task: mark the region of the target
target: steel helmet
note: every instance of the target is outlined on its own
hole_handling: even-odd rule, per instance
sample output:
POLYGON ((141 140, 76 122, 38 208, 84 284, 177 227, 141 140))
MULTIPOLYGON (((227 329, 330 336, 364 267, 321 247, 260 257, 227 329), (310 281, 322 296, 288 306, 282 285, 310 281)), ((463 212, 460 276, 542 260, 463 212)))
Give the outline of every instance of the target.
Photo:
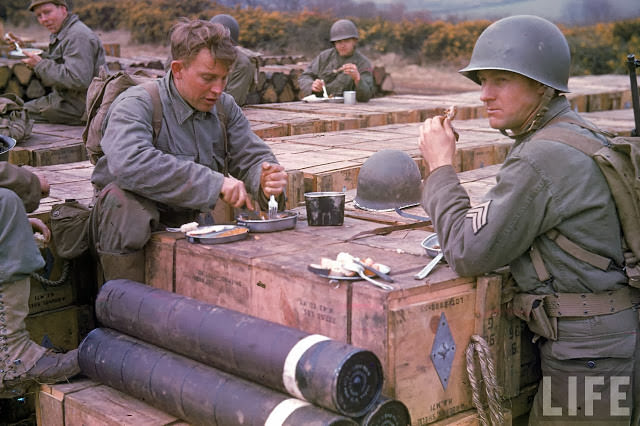
POLYGON ((342 19, 335 22, 332 26, 330 30, 330 41, 333 42, 346 39, 353 38, 359 39, 358 29, 352 21, 346 19, 342 19))
POLYGON ((547 20, 537 16, 529 15, 519 15, 501 19, 488 26, 479 37, 475 44, 469 65, 458 71, 480 85, 476 71, 489 69, 511 71, 525 76, 562 92, 568 92, 568 84, 570 65, 570 50, 566 39, 558 27, 547 20))
POLYGON ((236 19, 231 16, 227 14, 218 14, 211 18, 209 22, 220 24, 229 29, 231 38, 234 43, 238 45, 239 33, 239 25, 236 19))
POLYGON ((354 202, 356 206, 364 210, 381 211, 392 211, 396 208, 402 208, 420 204, 422 192, 422 183, 420 170, 415 162, 407 153, 398 150, 386 149, 372 154, 363 164, 358 175, 356 195, 354 202))

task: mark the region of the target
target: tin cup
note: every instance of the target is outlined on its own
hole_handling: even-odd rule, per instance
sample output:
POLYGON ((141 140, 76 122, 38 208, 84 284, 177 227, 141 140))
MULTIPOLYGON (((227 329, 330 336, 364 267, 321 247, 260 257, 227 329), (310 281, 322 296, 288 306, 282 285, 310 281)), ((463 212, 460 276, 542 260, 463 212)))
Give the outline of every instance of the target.
POLYGON ((344 216, 345 194, 342 192, 312 192, 304 194, 305 200, 307 216, 307 221, 310 226, 341 226, 344 222, 344 216))
POLYGON ((345 91, 343 92, 344 102, 346 104, 355 104, 356 102, 356 92, 354 91, 345 91))

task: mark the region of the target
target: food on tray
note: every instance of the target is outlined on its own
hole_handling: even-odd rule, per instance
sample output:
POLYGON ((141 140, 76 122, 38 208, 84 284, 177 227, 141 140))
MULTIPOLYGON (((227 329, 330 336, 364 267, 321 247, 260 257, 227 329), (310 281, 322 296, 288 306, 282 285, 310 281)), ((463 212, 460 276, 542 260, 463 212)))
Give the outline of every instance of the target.
POLYGON ((180 232, 184 232, 184 233, 197 230, 199 225, 197 222, 189 222, 191 223, 187 223, 180 226, 180 232))
POLYGON ((226 229, 230 228, 230 225, 211 225, 213 226, 208 226, 196 227, 196 229, 186 232, 187 236, 194 237, 200 237, 216 232, 222 231, 226 229))
POLYGON ((216 238, 221 238, 236 235, 242 234, 248 232, 248 228, 241 227, 237 227, 215 235, 216 238))
MULTIPOLYGON (((353 256, 348 253, 342 252, 337 255, 336 259, 333 259, 322 257, 319 265, 310 265, 316 269, 321 269, 329 271, 328 275, 332 277, 352 277, 357 275, 356 271, 349 270, 344 267, 347 264, 353 263, 354 260, 358 261, 377 270, 382 270, 387 268, 386 266, 376 263, 370 258, 361 259, 353 256)), ((365 269, 364 273, 369 276, 374 276, 375 274, 365 269)))

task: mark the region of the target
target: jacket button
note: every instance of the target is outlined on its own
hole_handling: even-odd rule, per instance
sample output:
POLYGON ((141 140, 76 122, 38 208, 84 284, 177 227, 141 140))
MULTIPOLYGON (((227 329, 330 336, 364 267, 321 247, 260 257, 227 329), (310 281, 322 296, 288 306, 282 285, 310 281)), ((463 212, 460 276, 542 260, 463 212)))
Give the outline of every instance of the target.
POLYGON ((588 368, 592 369, 596 367, 596 362, 592 360, 591 360, 587 362, 586 365, 588 368))

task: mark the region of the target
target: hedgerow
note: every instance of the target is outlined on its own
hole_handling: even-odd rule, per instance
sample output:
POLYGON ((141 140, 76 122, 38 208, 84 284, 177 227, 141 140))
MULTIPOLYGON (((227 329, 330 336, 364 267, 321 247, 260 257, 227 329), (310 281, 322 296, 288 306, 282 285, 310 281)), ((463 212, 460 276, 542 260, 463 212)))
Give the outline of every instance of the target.
MULTIPOLYGON (((129 30, 134 42, 167 44, 170 27, 181 17, 208 19, 217 13, 228 13, 236 18, 240 26, 240 45, 270 54, 302 54, 311 58, 321 50, 330 47, 329 32, 331 25, 337 18, 328 12, 309 10, 298 12, 267 11, 260 8, 229 8, 208 0, 66 0, 73 3, 73 10, 91 28, 107 31, 117 29, 129 30)), ((371 54, 397 53, 419 64, 437 64, 445 62, 458 66, 467 63, 477 37, 491 22, 483 20, 452 22, 430 20, 425 17, 398 20, 349 17, 355 22, 360 32, 359 44, 364 51, 371 54)), ((633 53, 640 56, 640 17, 623 21, 602 23, 589 26, 561 27, 572 49, 572 75, 614 73, 624 73, 626 54, 633 53)), ((30 0, 3 0, 8 20, 15 24, 26 24, 34 21, 27 9, 30 0)))

